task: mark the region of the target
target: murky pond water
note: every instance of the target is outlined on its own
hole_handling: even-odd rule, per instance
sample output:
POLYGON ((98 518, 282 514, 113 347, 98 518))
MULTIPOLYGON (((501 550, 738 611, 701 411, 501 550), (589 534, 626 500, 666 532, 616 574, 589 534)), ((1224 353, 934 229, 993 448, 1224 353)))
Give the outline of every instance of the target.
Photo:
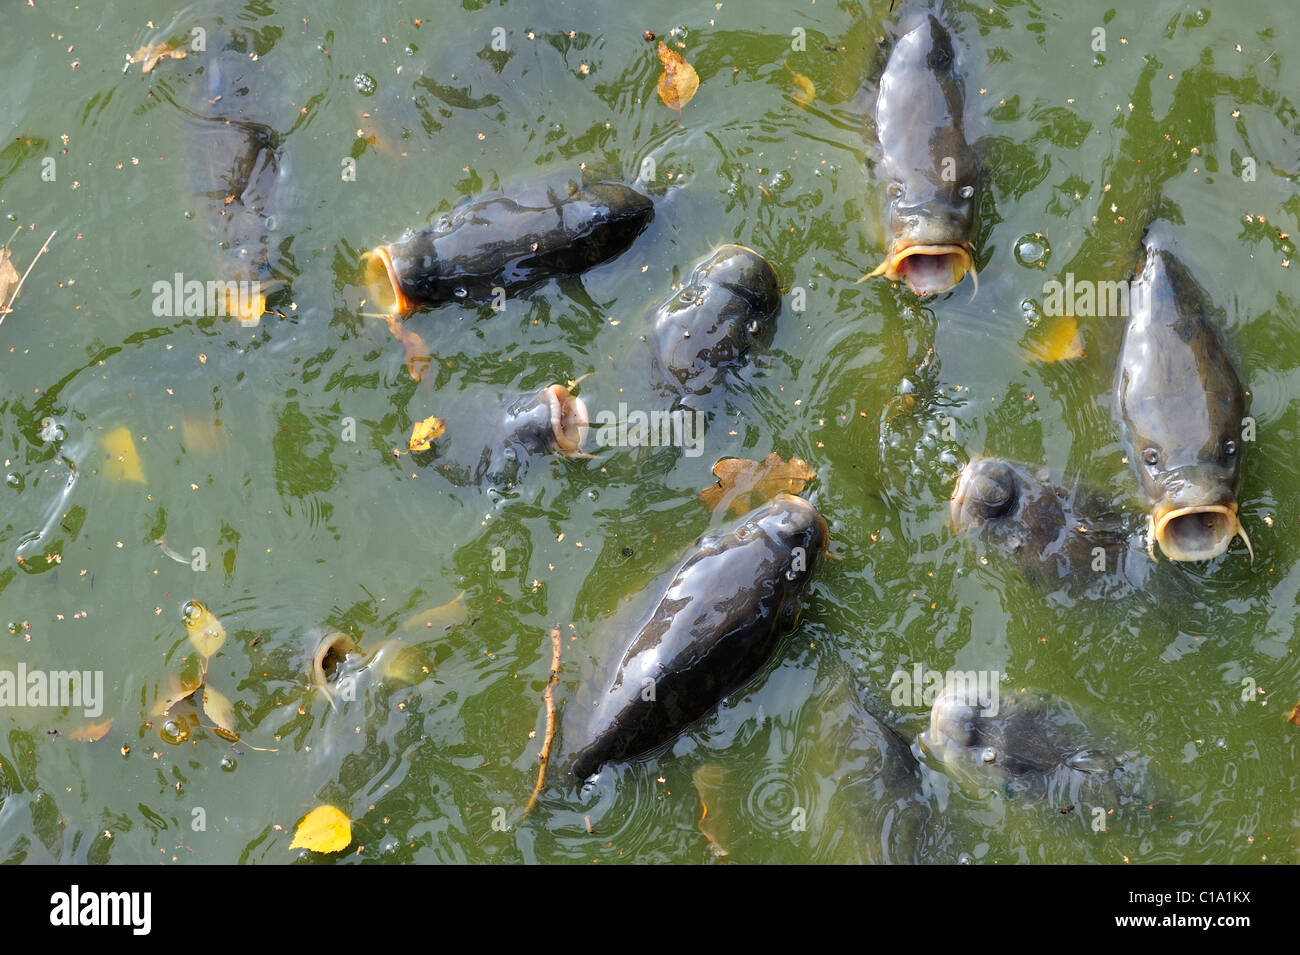
POLYGON ((195 4, 170 14, 142 1, 89 6, 39 1, 6 14, 0 209, 20 273, 57 229, 0 328, 0 545, 0 670, 101 672, 101 707, 5 706, 0 754, 0 852, 7 861, 291 862, 293 826, 314 805, 335 804, 355 821, 352 849, 313 861, 700 861, 835 862, 878 858, 889 822, 869 797, 846 798, 863 758, 852 746, 867 706, 911 743, 928 722, 928 700, 897 694, 899 672, 966 670, 993 672, 1004 695, 1028 686, 1067 701, 1149 768, 1152 809, 969 791, 926 763, 925 858, 990 862, 1288 862, 1296 849, 1297 665, 1297 448, 1300 129, 1293 16, 1280 0, 1250 5, 951 4, 968 99, 967 131, 985 163, 976 242, 981 281, 923 301, 881 279, 855 284, 883 255, 886 225, 865 128, 889 3, 545 3, 195 4), (1208 564, 1156 564, 1137 584, 1097 592, 1033 585, 994 553, 985 560, 949 527, 949 498, 960 463, 980 453, 1051 467, 1092 483, 1140 520, 1142 501, 1109 409, 1122 320, 1077 312, 1085 356, 1043 363, 1045 282, 1126 279, 1147 221, 1174 222, 1184 260, 1222 308, 1255 423, 1239 495, 1256 559, 1238 546, 1208 564), (802 456, 818 473, 805 492, 830 522, 832 550, 806 596, 800 626, 758 677, 659 757, 609 768, 586 794, 551 785, 525 820, 543 736, 553 626, 562 632, 561 704, 627 623, 628 607, 705 532, 724 523, 697 500, 718 458, 763 456, 802 456), (574 380, 592 413, 651 407, 645 340, 649 312, 715 245, 738 241, 770 258, 786 291, 773 344, 692 448, 591 448, 592 456, 538 461, 506 491, 461 486, 405 450, 413 424, 434 415, 469 422, 502 397, 574 380), (629 252, 573 281, 551 283, 503 307, 446 305, 410 317, 433 362, 417 383, 361 284, 360 253, 440 218, 464 196, 538 176, 583 176, 582 164, 653 192, 657 215, 629 252), (279 156, 262 210, 268 259, 262 272, 218 249, 228 205, 213 186, 211 117, 234 97, 279 156), (227 630, 206 677, 233 704, 234 744, 190 701, 163 719, 150 710, 195 657, 181 615, 190 599, 208 606, 227 630), (307 676, 310 649, 328 630, 346 631, 368 654, 395 637, 417 648, 421 665, 357 671, 354 698, 330 700, 307 676), (256 325, 186 312, 154 285, 262 276, 274 311, 256 325), (661 67, 644 30, 674 42, 701 77, 680 117, 655 95, 661 67), (249 70, 216 94, 205 69, 234 37, 249 70), (125 56, 156 42, 189 52, 152 66, 125 56))

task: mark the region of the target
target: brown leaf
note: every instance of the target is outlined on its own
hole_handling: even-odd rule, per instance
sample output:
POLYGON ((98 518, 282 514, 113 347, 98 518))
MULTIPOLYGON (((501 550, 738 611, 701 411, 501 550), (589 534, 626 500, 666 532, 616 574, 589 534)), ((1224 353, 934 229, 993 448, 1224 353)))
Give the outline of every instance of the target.
POLYGON ((184 668, 179 677, 175 674, 167 673, 168 687, 163 691, 149 712, 150 717, 160 717, 168 715, 175 706, 192 695, 202 684, 202 677, 198 661, 194 659, 193 664, 184 668))
POLYGON ((412 380, 419 381, 430 365, 432 360, 431 350, 417 333, 405 325, 397 315, 384 315, 390 333, 403 345, 404 359, 412 380))
POLYGON ((816 473, 800 458, 792 458, 787 462, 773 451, 761 462, 736 458, 724 458, 714 466, 713 472, 719 479, 717 484, 701 491, 699 497, 714 513, 725 504, 736 514, 743 515, 751 509, 751 497, 757 496, 760 502, 771 500, 779 493, 799 494, 816 473))
POLYGON ((658 94, 666 105, 679 112, 695 94, 699 85, 699 78, 694 68, 678 53, 672 50, 661 41, 658 46, 658 57, 666 71, 660 76, 657 87, 658 94))
POLYGON ((1294 708, 1293 708, 1288 717, 1289 722, 1300 727, 1300 702, 1298 702, 1294 708))
POLYGON ((415 424, 408 444, 410 451, 423 451, 429 449, 433 441, 445 433, 445 425, 441 419, 432 416, 415 424))
POLYGON ((99 723, 91 722, 74 730, 67 734, 70 739, 93 742, 100 740, 112 727, 114 719, 111 717, 99 723))
POLYGON ((148 73, 164 58, 184 59, 187 55, 187 51, 183 49, 177 49, 167 42, 153 44, 148 44, 140 48, 131 55, 129 62, 135 63, 143 60, 142 73, 148 73))

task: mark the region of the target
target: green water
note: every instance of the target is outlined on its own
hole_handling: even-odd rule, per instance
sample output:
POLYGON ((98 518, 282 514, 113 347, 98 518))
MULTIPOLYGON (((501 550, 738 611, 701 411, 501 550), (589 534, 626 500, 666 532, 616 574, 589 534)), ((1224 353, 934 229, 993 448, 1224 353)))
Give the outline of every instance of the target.
POLYGON ((988 172, 980 206, 980 282, 923 304, 881 280, 853 284, 883 253, 879 190, 868 178, 862 94, 889 4, 809 3, 427 3, 197 5, 171 12, 145 2, 12 4, 5 17, 0 206, 20 273, 52 230, 59 231, 0 328, 0 545, 0 667, 102 670, 108 734, 94 744, 69 738, 88 718, 72 709, 7 709, 0 751, 0 856, 11 862, 289 862, 293 825, 316 804, 333 803, 354 819, 354 846, 326 861, 712 861, 692 773, 716 763, 725 782, 710 811, 735 862, 851 861, 880 839, 865 813, 854 841, 830 837, 839 725, 853 715, 831 699, 845 670, 886 704, 881 715, 910 739, 925 725, 926 707, 886 700, 896 669, 986 669, 1067 699, 1148 760, 1162 799, 1154 813, 1113 815, 1098 832, 1089 805, 1075 811, 962 791, 927 768, 936 858, 999 862, 1289 862, 1295 858, 1299 667, 1292 650, 1300 582, 1295 395, 1300 394, 1295 239, 1300 232, 1297 40, 1288 4, 1037 4, 952 5, 972 115, 988 172), (1109 413, 1118 320, 1080 318, 1086 358, 1044 366, 1022 354, 1038 333, 1022 308, 1052 278, 1123 279, 1145 222, 1156 214, 1178 222, 1182 256, 1221 305, 1258 425, 1239 495, 1256 556, 1156 568, 1146 587, 1099 599, 1035 590, 1006 562, 983 563, 947 526, 947 502, 959 462, 984 451, 1071 471, 1136 507, 1136 484, 1109 413), (718 457, 803 456, 818 472, 806 492, 830 522, 834 551, 807 594, 801 626, 763 673, 660 758, 611 769, 585 797, 550 787, 525 821, 541 743, 552 624, 566 636, 559 697, 568 699, 620 607, 716 524, 695 498, 718 457), (395 451, 416 420, 577 377, 593 412, 640 394, 647 311, 715 245, 728 240, 762 251, 789 287, 774 344, 750 390, 710 423, 701 456, 609 448, 588 459, 542 461, 505 495, 458 487, 395 451), (552 284, 503 310, 439 307, 409 320, 435 354, 436 370, 412 382, 397 343, 362 303, 358 253, 445 213, 464 193, 588 164, 636 175, 654 159, 657 218, 629 252, 573 286, 552 284), (138 46, 222 28, 213 10, 257 38, 260 120, 285 135, 274 244, 292 291, 256 329, 226 319, 155 316, 155 280, 223 277, 188 114, 204 97, 191 59, 122 67, 138 46), (208 680, 235 702, 238 744, 196 727, 185 744, 165 743, 148 709, 189 650, 179 608, 190 598, 207 603, 229 631, 208 680), (332 707, 305 676, 310 643, 328 629, 346 629, 368 650, 396 635, 426 650, 431 671, 411 687, 361 679, 356 700, 332 707), (680 118, 654 95, 660 67, 642 33, 677 27, 702 83, 680 118), (144 481, 115 478, 102 441, 118 427, 132 433, 144 481), (466 620, 412 635, 401 622, 464 593, 466 620), (1018 263, 1017 241, 1041 232, 1051 249, 1043 265, 1018 263), (791 70, 814 82, 815 101, 799 104, 791 70))

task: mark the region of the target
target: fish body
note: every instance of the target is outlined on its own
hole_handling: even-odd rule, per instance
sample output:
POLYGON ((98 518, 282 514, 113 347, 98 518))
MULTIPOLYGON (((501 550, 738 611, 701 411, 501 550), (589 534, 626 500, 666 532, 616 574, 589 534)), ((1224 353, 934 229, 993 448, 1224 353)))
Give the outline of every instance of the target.
POLYGON ((944 771, 972 794, 992 791, 1008 797, 1045 800, 1070 806, 1085 800, 1102 805, 1148 802, 1145 758, 1120 752, 1097 737, 1069 703, 1032 690, 1006 694, 996 685, 979 693, 971 680, 949 681, 932 706, 929 725, 918 740, 922 752, 942 765, 944 771))
POLYGON ((737 245, 724 245, 695 267, 686 285, 656 308, 653 320, 653 335, 660 380, 689 406, 697 400, 726 389, 729 380, 750 361, 751 355, 771 345, 781 304, 781 292, 775 271, 769 262, 753 250, 737 245))
POLYGON ((867 277, 882 275, 892 281, 905 281, 916 295, 942 292, 958 284, 967 272, 974 274, 975 265, 970 241, 974 225, 978 164, 975 152, 967 142, 963 128, 964 84, 956 69, 956 58, 949 30, 932 14, 926 14, 896 41, 879 82, 875 118, 881 156, 880 172, 887 194, 892 241, 885 261, 867 277))
POLYGON ((517 187, 508 193, 491 194, 463 203, 431 225, 366 254, 367 280, 378 306, 403 315, 415 308, 452 301, 481 303, 491 301, 502 292, 511 298, 551 279, 577 275, 624 252, 653 219, 653 201, 622 183, 602 182, 582 185, 570 180, 517 187))
POLYGON ((953 530, 978 540, 985 550, 999 552, 1015 561, 1026 580, 1049 591, 1063 585, 1073 587, 1080 583, 1095 584, 1103 593, 1124 574, 1138 571, 1132 564, 1137 547, 1135 529, 1103 494, 1066 480, 1044 467, 1036 468, 998 458, 975 458, 962 469, 950 506, 953 530))
POLYGON ((564 764, 577 782, 586 779, 608 762, 640 758, 660 748, 717 707, 728 694, 742 687, 769 661, 782 637, 794 630, 801 595, 811 579, 817 558, 827 545, 827 526, 815 508, 804 499, 781 493, 722 532, 703 537, 675 572, 650 614, 632 630, 613 668, 584 690, 566 711, 563 728, 564 764))
POLYGON ((1244 387, 1220 333, 1222 313, 1171 249, 1167 226, 1159 224, 1150 228, 1144 241, 1145 259, 1131 289, 1130 304, 1115 379, 1115 412, 1151 512, 1149 522, 1150 537, 1171 561, 1207 561, 1225 552, 1235 536, 1240 535, 1254 558, 1249 538, 1239 522, 1236 496, 1245 449, 1242 433, 1245 405, 1244 387))

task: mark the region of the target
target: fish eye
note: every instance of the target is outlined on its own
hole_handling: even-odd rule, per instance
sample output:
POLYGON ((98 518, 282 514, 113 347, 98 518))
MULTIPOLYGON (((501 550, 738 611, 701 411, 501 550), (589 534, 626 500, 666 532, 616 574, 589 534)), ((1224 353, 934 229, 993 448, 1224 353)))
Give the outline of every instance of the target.
POLYGON ((1147 466, 1154 467, 1159 463, 1159 453, 1153 448, 1148 448, 1143 451, 1142 459, 1147 466))
POLYGON ((989 747, 982 750, 981 755, 982 762, 986 764, 991 764, 995 762, 997 758, 997 750, 991 747, 989 747))
POLYGON ((959 197, 963 199, 969 199, 973 197, 974 193, 974 188, 970 185, 963 185, 958 191, 959 197))
POLYGON ((888 196, 892 199, 897 199, 901 197, 903 193, 902 185, 896 182, 889 183, 887 190, 888 196))
POLYGON ((1235 456, 1237 449, 1236 442, 1232 440, 1225 441, 1224 452, 1227 456, 1235 456))

